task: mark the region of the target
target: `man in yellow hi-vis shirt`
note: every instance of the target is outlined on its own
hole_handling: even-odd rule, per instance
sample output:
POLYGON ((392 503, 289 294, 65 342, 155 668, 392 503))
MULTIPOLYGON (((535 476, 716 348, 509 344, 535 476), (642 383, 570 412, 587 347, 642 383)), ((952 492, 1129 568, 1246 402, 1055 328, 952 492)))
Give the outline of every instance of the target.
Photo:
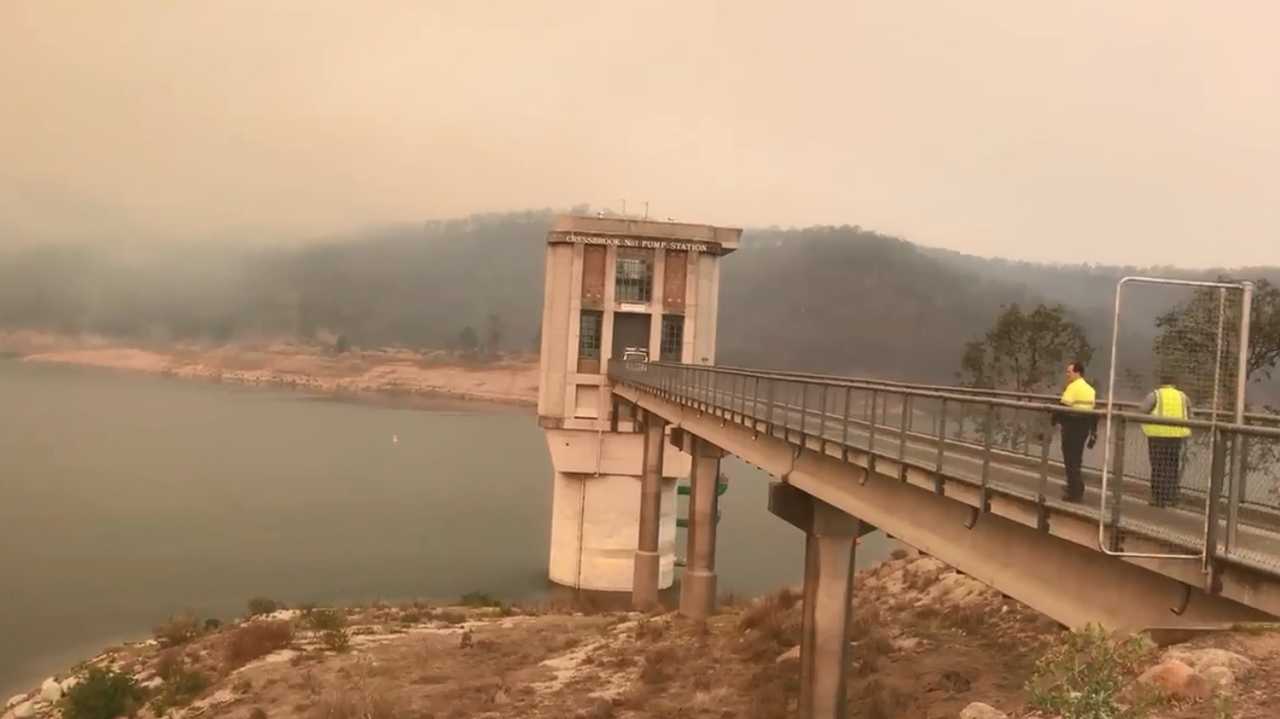
MULTIPOLYGON (((1082 457, 1086 444, 1091 448, 1096 440, 1096 416, 1065 413, 1055 413, 1053 421, 1061 426, 1061 439, 1067 486, 1062 499, 1071 503, 1083 500, 1084 486, 1081 475, 1082 457)), ((1068 364, 1066 370, 1067 384, 1060 401, 1062 405, 1075 409, 1094 410, 1096 394, 1094 389, 1084 378, 1085 368, 1082 362, 1075 361, 1068 364)))
MULTIPOLYGON (((1142 431, 1147 436, 1151 477, 1152 505, 1162 507, 1176 504, 1179 494, 1179 467, 1184 440, 1192 433, 1189 427, 1158 424, 1142 424, 1142 431)), ((1161 374, 1159 387, 1148 395, 1141 408, 1141 412, 1164 418, 1177 419, 1190 419, 1191 403, 1186 394, 1174 386, 1174 378, 1169 374, 1161 374)))

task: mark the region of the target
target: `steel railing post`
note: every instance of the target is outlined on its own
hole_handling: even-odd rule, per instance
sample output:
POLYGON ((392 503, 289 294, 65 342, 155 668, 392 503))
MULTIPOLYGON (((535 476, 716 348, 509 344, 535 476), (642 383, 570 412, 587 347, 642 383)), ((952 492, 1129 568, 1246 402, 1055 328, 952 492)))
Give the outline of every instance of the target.
POLYGON ((759 383, 760 379, 758 375, 753 376, 753 388, 751 408, 751 424, 753 432, 758 431, 759 399, 759 383))
POLYGON ((747 375, 739 375, 740 382, 739 383, 740 387, 737 391, 738 397, 738 423, 742 424, 746 423, 746 395, 747 375))
POLYGON ((943 397, 940 404, 940 412, 937 435, 936 463, 934 483, 936 493, 943 494, 945 485, 943 475, 943 470, 947 430, 947 398, 943 397))
POLYGON ((820 412, 818 433, 820 440, 820 448, 822 455, 826 454, 827 443, 826 432, 825 428, 826 424, 828 403, 828 395, 829 385, 825 383, 822 386, 822 401, 821 399, 822 408, 820 412))
POLYGON ((874 457, 876 433, 876 428, 877 424, 875 420, 876 408, 878 397, 878 391, 873 389, 870 394, 869 403, 870 411, 868 437, 868 450, 871 454, 870 460, 874 462, 874 457))
POLYGON ((1209 575, 1210 587, 1214 580, 1213 573, 1218 550, 1218 538, 1221 508, 1221 496, 1226 468, 1226 445, 1221 429, 1213 428, 1211 432, 1213 451, 1206 509, 1206 518, 1204 552, 1204 569, 1209 575))
POLYGON ((994 420, 995 404, 988 403, 986 407, 983 446, 983 457, 981 473, 981 510, 985 512, 987 508, 988 492, 990 477, 991 454, 994 426, 994 420))
MULTIPOLYGON (((784 400, 782 407, 784 423, 783 430, 784 430, 783 437, 784 441, 789 441, 789 420, 791 413, 791 401, 785 397, 787 393, 783 392, 784 400)), ((782 383, 782 387, 785 389, 786 385, 782 383)))
POLYGON ((1246 460, 1247 442, 1244 436, 1236 432, 1232 434, 1231 453, 1231 473, 1228 489, 1229 493, 1225 547, 1227 553, 1232 552, 1237 545, 1238 537, 1238 527, 1240 507, 1245 495, 1247 464, 1246 460))
POLYGON ((1116 552, 1121 551, 1122 542, 1121 519, 1125 465, 1127 420, 1123 417, 1119 417, 1117 424, 1114 445, 1113 473, 1115 481, 1112 490, 1110 518, 1110 524, 1112 529, 1111 542, 1111 551, 1116 552))
POLYGON ((898 460, 901 479, 906 480, 905 455, 906 457, 907 436, 910 426, 911 400, 911 395, 904 393, 901 406, 902 417, 900 419, 900 425, 899 430, 900 434, 898 452, 898 460))
POLYGON ((808 410, 807 407, 808 383, 801 382, 800 385, 801 394, 800 413, 800 425, 799 429, 800 435, 800 446, 806 446, 806 423, 808 410))
MULTIPOLYGON (((1254 283, 1245 281, 1242 285, 1241 316, 1238 341, 1237 378, 1234 423, 1243 426, 1245 419, 1246 389, 1248 381, 1248 367, 1252 304, 1255 288, 1254 283)), ((1232 456, 1232 464, 1226 545, 1229 552, 1236 546, 1240 502, 1243 497, 1245 466, 1242 435, 1235 433, 1233 437, 1232 456)))
POLYGON ((1043 418, 1044 425, 1041 431, 1041 439, 1039 473, 1039 482, 1037 496, 1040 529, 1048 529, 1048 512, 1047 505, 1049 461, 1050 449, 1052 444, 1053 428, 1052 414, 1046 413, 1043 418))
POLYGON ((766 428, 766 432, 771 436, 773 436, 774 419, 773 421, 775 398, 775 390, 776 380, 770 379, 766 381, 767 390, 766 393, 766 418, 765 422, 766 428))
POLYGON ((842 438, 841 437, 842 453, 842 460, 848 462, 848 445, 849 423, 850 407, 852 388, 851 386, 846 386, 843 411, 842 438))

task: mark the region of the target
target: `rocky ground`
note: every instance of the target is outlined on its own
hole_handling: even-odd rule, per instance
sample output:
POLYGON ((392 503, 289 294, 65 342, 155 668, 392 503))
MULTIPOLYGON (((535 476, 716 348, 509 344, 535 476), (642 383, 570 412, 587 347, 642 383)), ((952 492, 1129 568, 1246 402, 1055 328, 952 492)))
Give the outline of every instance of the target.
MULTIPOLYGON (((125 713, 124 706, 101 708, 104 697, 122 697, 142 716, 343 719, 502 717, 673 717, 716 719, 795 716, 799 678, 800 601, 796 592, 786 590, 748 603, 726 597, 723 610, 707 622, 691 622, 671 613, 596 612, 588 606, 493 607, 485 597, 469 597, 467 606, 437 607, 415 604, 324 610, 270 610, 270 602, 255 602, 256 617, 221 626, 184 616, 159 627, 155 639, 114 648, 8 703, 4 719, 62 716, 68 719, 108 718, 125 713)), ((1276 717, 1280 696, 1280 637, 1264 628, 1205 636, 1189 644, 1160 649, 1141 639, 1126 643, 1063 632, 1056 624, 928 557, 907 554, 858 575, 849 682, 850 716, 871 719, 934 719, 1054 716, 1033 710, 1038 697, 1066 703, 1065 717, 1122 716, 1084 712, 1099 686, 1113 691, 1121 707, 1140 708, 1151 697, 1150 709, 1130 716, 1164 719, 1276 717), (1054 657, 1067 659, 1073 676, 1093 683, 1078 692, 1052 671, 1054 657), (1080 667, 1102 668, 1095 677, 1080 667)))
POLYGON ((149 373, 188 379, 293 388, 324 394, 382 394, 442 396, 526 405, 536 403, 539 380, 536 357, 512 357, 485 361, 447 351, 418 351, 399 349, 353 349, 339 353, 331 346, 282 342, 209 346, 190 344, 162 345, 130 345, 99 337, 72 337, 32 332, 0 333, 0 352, 31 362, 69 364, 149 373))

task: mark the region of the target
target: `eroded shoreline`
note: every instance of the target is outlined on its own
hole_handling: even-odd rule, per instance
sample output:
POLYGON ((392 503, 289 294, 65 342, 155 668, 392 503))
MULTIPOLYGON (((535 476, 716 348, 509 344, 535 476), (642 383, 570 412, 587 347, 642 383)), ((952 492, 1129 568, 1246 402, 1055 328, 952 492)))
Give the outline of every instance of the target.
POLYGON ((101 368, 185 379, 303 390, 310 393, 337 398, 379 397, 465 400, 525 406, 536 404, 538 384, 537 359, 527 356, 507 356, 485 360, 448 351, 418 351, 402 349, 357 349, 339 353, 324 346, 282 341, 254 344, 146 346, 93 337, 69 337, 37 332, 0 333, 0 353, 24 362, 101 368))

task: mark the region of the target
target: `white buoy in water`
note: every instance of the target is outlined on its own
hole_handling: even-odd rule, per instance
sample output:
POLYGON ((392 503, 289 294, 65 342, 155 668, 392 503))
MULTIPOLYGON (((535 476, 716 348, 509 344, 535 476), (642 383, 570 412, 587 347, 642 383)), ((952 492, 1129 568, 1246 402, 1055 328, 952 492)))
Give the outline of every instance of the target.
POLYGON ((394 444, 398 444, 399 440, 398 438, 398 434, 393 434, 392 437, 392 443, 394 444))

